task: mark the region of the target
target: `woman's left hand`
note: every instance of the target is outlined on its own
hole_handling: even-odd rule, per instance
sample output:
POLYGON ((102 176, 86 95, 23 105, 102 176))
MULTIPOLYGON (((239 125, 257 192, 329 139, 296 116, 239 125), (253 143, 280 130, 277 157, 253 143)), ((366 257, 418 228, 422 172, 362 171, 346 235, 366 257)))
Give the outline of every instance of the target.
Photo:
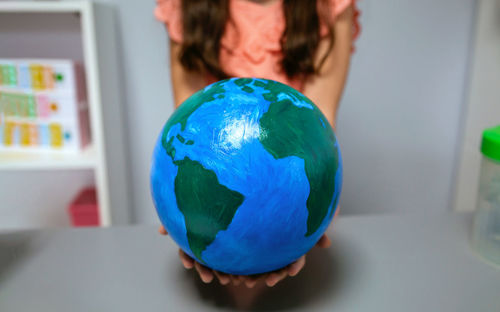
MULTIPOLYGON (((253 288, 259 280, 263 280, 267 286, 272 287, 284 279, 289 276, 296 276, 304 267, 306 260, 306 255, 304 255, 294 262, 281 269, 272 272, 254 275, 232 275, 213 270, 203 265, 196 261, 180 249, 179 250, 179 256, 183 265, 187 269, 195 268, 201 279, 204 283, 211 283, 215 278, 223 285, 227 285, 231 283, 236 286, 242 284, 249 288, 253 288)), ((328 248, 331 244, 330 238, 324 234, 317 243, 316 246, 323 248, 328 248)), ((158 232, 163 235, 167 235, 166 229, 161 225, 158 232)))

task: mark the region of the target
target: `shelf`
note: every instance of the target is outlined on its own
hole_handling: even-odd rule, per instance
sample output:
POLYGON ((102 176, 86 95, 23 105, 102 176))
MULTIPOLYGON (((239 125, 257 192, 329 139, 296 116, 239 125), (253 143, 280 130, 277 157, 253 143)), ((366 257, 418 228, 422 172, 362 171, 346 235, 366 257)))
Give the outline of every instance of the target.
POLYGON ((64 170, 92 169, 96 167, 97 162, 95 150, 92 146, 88 146, 80 153, 69 153, 43 152, 39 153, 31 152, 22 152, 0 151, 0 170, 53 170, 57 169, 64 170))
POLYGON ((88 5, 83 1, 69 1, 65 2, 57 1, 23 1, 25 2, 17 1, 0 1, 0 12, 48 12, 75 13, 79 13, 82 9, 82 7, 88 5))
POLYGON ((0 86, 0 92, 11 93, 22 93, 36 95, 52 95, 56 94, 57 95, 70 96, 73 94, 72 91, 65 89, 44 89, 40 90, 31 88, 26 88, 15 86, 16 87, 6 86, 0 86))
MULTIPOLYGON (((111 226, 111 206, 116 207, 113 217, 115 222, 124 223, 129 222, 128 184, 122 134, 123 130, 121 121, 107 125, 112 131, 114 139, 106 140, 103 118, 105 114, 111 118, 121 115, 121 88, 119 82, 119 63, 116 59, 117 38, 119 33, 114 28, 115 9, 97 1, 82 0, 70 1, 0 1, 0 53, 2 58, 55 59, 70 59, 82 65, 85 73, 86 94, 93 145, 82 152, 76 154, 48 152, 42 153, 18 151, 0 151, 0 184, 5 183, 11 185, 8 179, 15 178, 16 184, 11 187, 15 189, 25 183, 32 183, 30 175, 40 176, 39 171, 47 171, 75 177, 68 185, 65 181, 48 181, 60 187, 59 196, 66 194, 76 182, 86 183, 93 179, 87 179, 90 170, 98 193, 100 226, 111 226), (85 181, 78 180, 84 175, 85 181)), ((37 210, 42 207, 48 206, 52 207, 52 196, 46 196, 36 201, 29 197, 20 199, 26 200, 27 209, 33 208, 37 210)), ((58 219, 56 215, 38 213, 35 219, 39 221, 41 226, 46 226, 46 220, 58 219)), ((7 200, 2 206, 12 206, 7 200)))

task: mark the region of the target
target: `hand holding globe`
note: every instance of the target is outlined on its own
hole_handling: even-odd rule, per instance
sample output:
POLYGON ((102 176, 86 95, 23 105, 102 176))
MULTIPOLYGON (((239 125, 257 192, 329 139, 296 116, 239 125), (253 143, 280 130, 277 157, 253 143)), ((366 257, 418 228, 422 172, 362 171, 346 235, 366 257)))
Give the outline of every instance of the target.
POLYGON ((289 275, 295 275, 304 267, 306 253, 317 244, 325 248, 330 243, 324 233, 335 213, 341 190, 342 172, 340 152, 335 135, 326 118, 314 104, 300 92, 276 81, 250 78, 233 78, 212 84, 188 98, 172 115, 161 132, 154 151, 151 172, 151 190, 157 212, 164 227, 159 230, 163 235, 167 232, 179 246, 181 259, 186 268, 195 268, 206 283, 216 278, 222 283, 243 283, 251 288, 260 276, 270 287, 289 275))
MULTIPOLYGON (((222 285, 227 285, 231 283, 236 286, 242 284, 249 288, 253 288, 260 279, 268 286, 271 288, 288 276, 292 277, 298 274, 304 266, 306 262, 306 255, 301 256, 299 259, 283 268, 276 271, 257 275, 256 276, 238 275, 231 275, 221 272, 213 270, 203 265, 196 261, 180 249, 179 250, 179 257, 184 267, 189 270, 195 268, 199 275, 201 280, 205 283, 210 283, 214 280, 214 276, 222 285)), ((327 248, 331 245, 331 241, 326 234, 324 234, 317 243, 316 246, 322 248, 327 248)), ((164 226, 159 226, 159 232, 162 236, 168 234, 164 226)))

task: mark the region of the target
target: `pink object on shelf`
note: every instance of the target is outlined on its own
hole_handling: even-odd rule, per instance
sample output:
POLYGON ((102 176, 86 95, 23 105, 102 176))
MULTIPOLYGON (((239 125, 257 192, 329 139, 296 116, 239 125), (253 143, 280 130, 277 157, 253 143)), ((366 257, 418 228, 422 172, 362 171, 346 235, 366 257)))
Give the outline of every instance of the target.
POLYGON ((80 192, 77 196, 68 207, 68 213, 69 213, 72 225, 76 227, 89 226, 99 226, 99 213, 96 192, 95 188, 86 188, 80 192))
POLYGON ((50 115, 50 109, 49 98, 44 94, 37 96, 37 101, 38 111, 39 117, 44 118, 48 118, 50 115))

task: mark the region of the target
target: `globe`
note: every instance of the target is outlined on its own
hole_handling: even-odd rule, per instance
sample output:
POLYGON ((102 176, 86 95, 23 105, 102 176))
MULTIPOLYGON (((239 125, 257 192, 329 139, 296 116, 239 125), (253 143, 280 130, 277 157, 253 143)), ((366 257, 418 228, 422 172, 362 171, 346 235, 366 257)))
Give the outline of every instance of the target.
POLYGON ((323 234, 333 217, 340 196, 342 175, 341 158, 335 135, 326 118, 311 101, 295 89, 275 81, 250 78, 234 78, 214 83, 192 95, 169 118, 157 140, 152 159, 151 174, 151 193, 160 219, 172 238, 182 250, 199 262, 213 269, 230 274, 248 275, 273 271, 290 264, 311 249, 323 234))

